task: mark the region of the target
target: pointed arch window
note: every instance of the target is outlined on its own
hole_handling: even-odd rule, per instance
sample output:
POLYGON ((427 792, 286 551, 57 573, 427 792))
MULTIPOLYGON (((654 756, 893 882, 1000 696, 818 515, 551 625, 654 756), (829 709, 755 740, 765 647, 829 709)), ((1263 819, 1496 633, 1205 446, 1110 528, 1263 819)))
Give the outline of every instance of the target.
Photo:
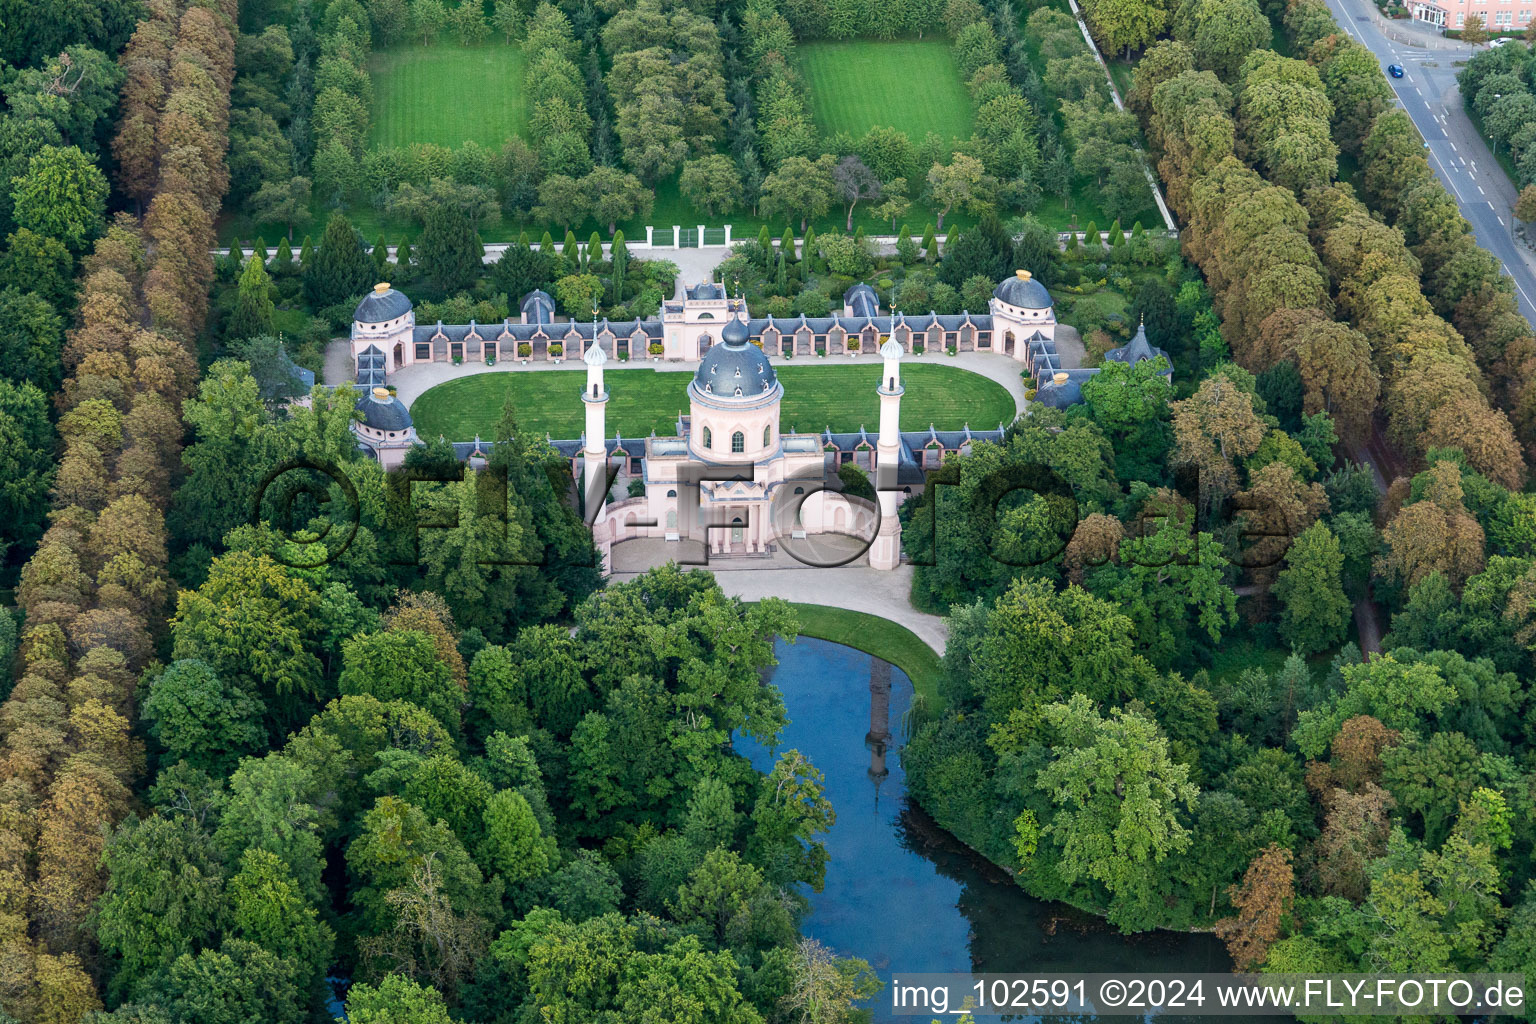
POLYGON ((743 453, 745 446, 745 439, 743 431, 737 431, 732 434, 731 441, 731 449, 732 453, 743 453))
POLYGON ((702 432, 703 446, 707 450, 712 449, 712 433, 709 427, 704 427, 702 432))

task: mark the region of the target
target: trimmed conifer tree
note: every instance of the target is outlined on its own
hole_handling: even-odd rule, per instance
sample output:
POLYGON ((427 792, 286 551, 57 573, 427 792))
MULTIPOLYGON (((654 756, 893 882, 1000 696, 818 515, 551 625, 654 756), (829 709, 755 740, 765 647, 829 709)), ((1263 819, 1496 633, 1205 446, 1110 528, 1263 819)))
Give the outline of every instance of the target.
POLYGON ((349 220, 337 211, 330 218, 312 260, 307 261, 303 267, 305 294, 313 308, 320 309, 337 304, 365 292, 375 280, 375 268, 349 220))
POLYGON ((417 258, 421 271, 433 289, 445 295, 472 287, 483 269, 484 249, 471 218, 462 211, 445 205, 430 210, 425 218, 423 231, 418 240, 417 258))
POLYGON ((624 301, 625 277, 627 270, 628 253, 623 232, 619 230, 614 233, 611 248, 612 271, 611 282, 614 303, 620 303, 624 301))
POLYGON ((226 337, 231 338, 245 338, 271 334, 273 330, 273 316, 275 308, 270 296, 270 278, 261 259, 253 258, 246 262, 239 281, 235 306, 226 327, 226 337))

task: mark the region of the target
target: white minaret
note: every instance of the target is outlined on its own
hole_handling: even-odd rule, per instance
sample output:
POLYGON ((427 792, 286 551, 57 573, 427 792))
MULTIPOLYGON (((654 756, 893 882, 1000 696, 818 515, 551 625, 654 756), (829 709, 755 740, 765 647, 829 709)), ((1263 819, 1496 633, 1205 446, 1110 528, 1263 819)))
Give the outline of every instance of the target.
POLYGON ((605 519, 606 478, 605 409, 609 396, 604 383, 604 365, 607 357, 595 338, 583 357, 587 367, 587 380, 582 395, 585 411, 584 481, 587 511, 594 524, 605 519))
POLYGON ((899 420, 900 398, 904 390, 900 377, 901 345, 891 336, 879 350, 883 360, 882 378, 877 392, 880 397, 880 416, 876 458, 875 484, 880 513, 879 531, 869 551, 871 568, 890 570, 898 566, 900 558, 900 526, 896 516, 898 503, 897 478, 900 453, 899 420))

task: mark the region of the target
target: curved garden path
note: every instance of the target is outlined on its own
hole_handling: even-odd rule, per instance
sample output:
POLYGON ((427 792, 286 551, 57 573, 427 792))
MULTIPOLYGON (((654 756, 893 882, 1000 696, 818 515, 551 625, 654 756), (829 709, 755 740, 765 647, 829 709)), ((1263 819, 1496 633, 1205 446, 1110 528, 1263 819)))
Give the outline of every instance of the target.
MULTIPOLYGON (((710 570, 725 593, 750 602, 773 596, 795 603, 830 606, 877 616, 908 628, 938 654, 943 655, 948 630, 942 617, 914 609, 909 598, 914 570, 909 563, 892 570, 875 570, 863 562, 830 568, 806 565, 781 551, 773 555, 748 559, 716 559, 708 565, 685 566, 710 570)), ((680 557, 679 544, 654 539, 636 539, 614 546, 611 581, 621 582, 680 557)))

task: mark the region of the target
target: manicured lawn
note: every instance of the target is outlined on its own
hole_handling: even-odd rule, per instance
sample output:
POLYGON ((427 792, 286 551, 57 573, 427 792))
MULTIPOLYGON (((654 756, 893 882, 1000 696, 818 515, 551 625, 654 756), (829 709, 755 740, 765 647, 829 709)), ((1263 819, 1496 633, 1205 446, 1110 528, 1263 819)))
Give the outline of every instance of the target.
POLYGON ((497 151, 509 137, 524 132, 527 118, 521 90, 525 60, 520 48, 499 41, 469 48, 447 41, 430 46, 401 46, 375 54, 369 65, 374 90, 372 144, 385 147, 405 147, 417 142, 456 147, 471 140, 497 151))
POLYGON ((940 656, 913 632, 892 621, 865 613, 820 605, 793 603, 792 607, 799 613, 800 635, 836 642, 877 656, 900 668, 912 681, 915 692, 923 696, 931 713, 941 710, 944 704, 937 688, 941 672, 940 656))
POLYGON ((799 59, 807 84, 814 118, 825 136, 844 130, 856 138, 878 124, 906 132, 914 144, 920 144, 930 130, 945 139, 961 139, 970 135, 973 108, 946 38, 924 40, 811 42, 798 46, 799 59))
MULTIPOLYGON (((584 407, 579 398, 586 371, 563 371, 493 372, 465 376, 431 388, 414 402, 411 411, 419 436, 464 440, 492 437, 505 402, 512 401, 522 427, 563 439, 579 438, 584 428, 584 407)), ((817 360, 821 365, 776 366, 785 394, 781 410, 781 428, 801 431, 878 429, 878 363, 865 359, 852 366, 817 360)), ((1000 384, 980 375, 951 366, 915 363, 903 366, 902 428, 912 430, 929 427, 991 429, 1014 420, 1014 400, 1000 384)), ((635 368, 608 371, 606 381, 611 396, 606 412, 606 430, 633 437, 674 434, 677 415, 688 410, 688 373, 635 368)))

